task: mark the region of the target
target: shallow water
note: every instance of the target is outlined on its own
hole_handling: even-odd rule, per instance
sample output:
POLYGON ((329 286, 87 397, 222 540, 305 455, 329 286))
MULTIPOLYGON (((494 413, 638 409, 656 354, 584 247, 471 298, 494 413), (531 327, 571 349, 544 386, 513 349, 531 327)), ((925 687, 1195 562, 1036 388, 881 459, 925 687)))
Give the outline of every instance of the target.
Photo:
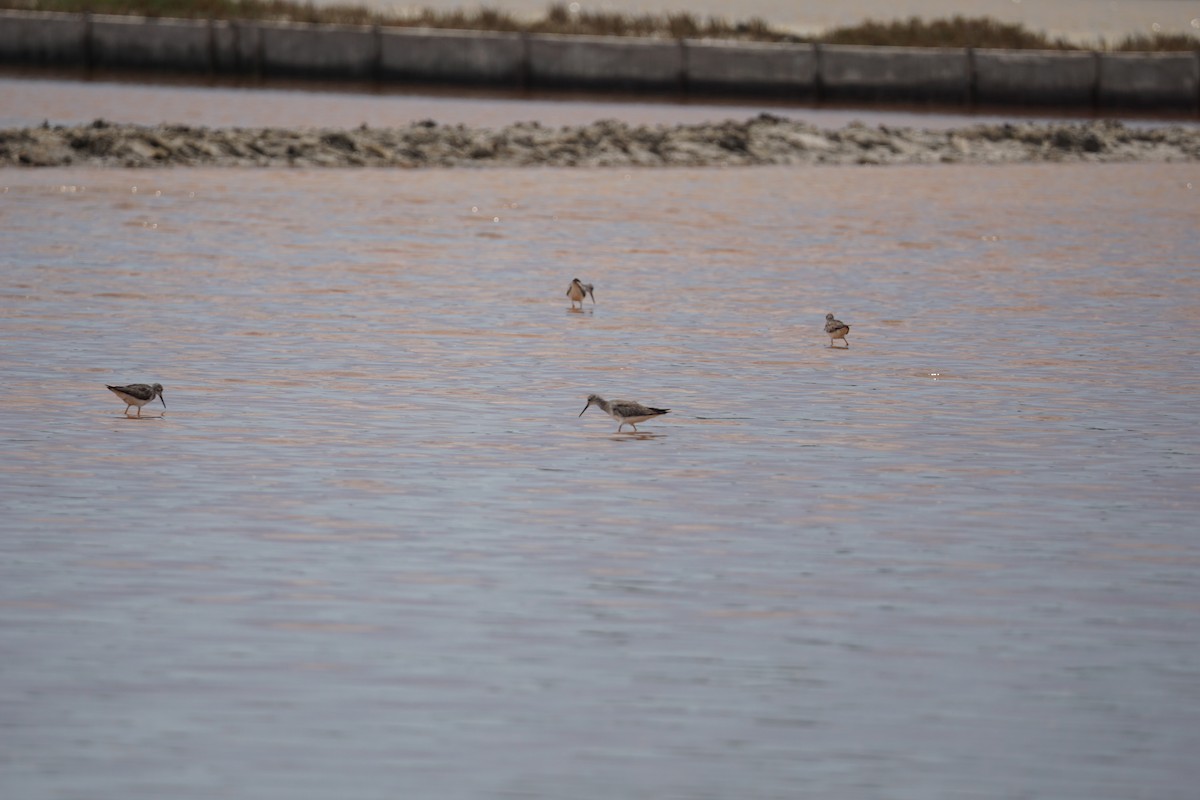
MULTIPOLYGON (((889 108, 833 108, 759 99, 751 103, 704 101, 666 102, 660 97, 586 96, 564 92, 535 95, 480 90, 472 95, 456 89, 454 94, 413 93, 410 87, 397 87, 397 91, 372 85, 305 82, 274 82, 267 86, 205 85, 201 82, 158 77, 159 83, 130 82, 109 76, 86 80, 77 76, 53 77, 45 71, 12 71, 0 75, 0 128, 89 123, 97 119, 144 125, 183 124, 213 127, 280 127, 303 128, 402 127, 429 119, 441 124, 496 128, 532 120, 551 127, 587 125, 599 119, 615 119, 638 125, 715 123, 729 119, 744 120, 765 112, 827 128, 839 128, 853 122, 938 129, 1014 119, 1014 111, 1003 117, 984 114, 948 113, 944 110, 889 108)), ((1123 113, 1131 124, 1160 125, 1165 122, 1123 113)), ((1194 114, 1168 120, 1170 124, 1196 125, 1194 114)), ((1085 118, 1090 113, 1053 112, 1056 119, 1085 118)), ((1039 120, 1049 117, 1045 109, 1030 112, 1039 120)))
POLYGON ((1003 167, 655 170, 269 171, 9 171, 0 176, 6 266, 0 290, 0 366, 10 397, 0 409, 0 788, 10 797, 214 798, 569 797, 1192 798, 1200 772, 1200 544, 1196 543, 1200 286, 1194 258, 1200 165, 1003 167), (628 435, 595 408, 577 417, 590 391, 673 409, 628 435), (104 383, 163 382, 166 401, 129 420, 104 383), (852 324, 849 350, 831 350, 820 330, 827 310, 852 324), (573 275, 596 284, 596 304, 572 314, 564 291, 573 275))

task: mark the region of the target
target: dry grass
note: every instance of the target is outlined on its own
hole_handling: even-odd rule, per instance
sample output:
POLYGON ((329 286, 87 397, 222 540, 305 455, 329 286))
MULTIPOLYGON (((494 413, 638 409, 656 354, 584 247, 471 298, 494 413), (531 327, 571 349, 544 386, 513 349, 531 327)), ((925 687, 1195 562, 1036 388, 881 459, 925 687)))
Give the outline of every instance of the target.
POLYGON ((1197 37, 1186 34, 1174 34, 1156 33, 1152 35, 1140 34, 1131 35, 1111 47, 1112 50, 1146 52, 1186 51, 1200 49, 1200 41, 1197 37))
MULTIPOLYGON (((956 17, 929 21, 913 18, 888 22, 869 22, 831 30, 820 36, 803 38, 775 28, 760 18, 734 22, 712 17, 698 17, 687 12, 633 15, 599 11, 571 12, 566 4, 553 4, 540 19, 524 20, 497 9, 437 11, 427 9, 406 13, 382 13, 351 4, 320 7, 292 0, 0 0, 0 8, 50 11, 125 14, 164 17, 273 20, 335 24, 371 24, 515 32, 672 38, 699 38, 778 42, 816 41, 829 44, 1026 49, 1084 49, 1083 46, 989 18, 956 17)), ((1099 42, 1100 49, 1131 51, 1186 51, 1200 48, 1200 39, 1189 34, 1136 34, 1116 43, 1099 42)))
POLYGON ((549 7, 546 16, 529 24, 526 29, 531 32, 565 34, 683 38, 739 39, 759 41, 780 41, 797 39, 781 31, 774 30, 765 21, 756 18, 742 23, 730 23, 723 19, 711 17, 701 18, 685 12, 632 15, 600 11, 587 11, 571 12, 568 6, 557 4, 549 7))
POLYGON ((926 22, 916 17, 889 22, 865 22, 857 26, 833 29, 820 38, 824 43, 839 44, 889 46, 1021 49, 1075 49, 1076 46, 1062 39, 1053 39, 1017 24, 1004 23, 990 18, 971 18, 956 16, 950 19, 942 19, 926 22))

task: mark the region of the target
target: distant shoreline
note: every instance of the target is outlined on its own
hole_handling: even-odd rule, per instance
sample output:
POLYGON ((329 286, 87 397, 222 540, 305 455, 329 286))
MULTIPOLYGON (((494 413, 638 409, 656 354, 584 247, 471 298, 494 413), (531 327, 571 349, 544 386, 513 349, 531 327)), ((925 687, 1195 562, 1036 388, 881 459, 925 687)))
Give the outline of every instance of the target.
POLYGON ((502 33, 701 39, 729 41, 908 47, 996 48, 1000 49, 1137 51, 1141 52, 1188 51, 1200 48, 1200 37, 1190 32, 1129 33, 1117 40, 1078 41, 1037 31, 1020 24, 982 15, 926 19, 918 17, 872 20, 829 28, 818 33, 800 34, 754 16, 736 20, 681 11, 669 13, 627 13, 575 6, 563 2, 549 3, 543 15, 525 16, 482 4, 479 8, 441 10, 416 6, 401 10, 373 8, 353 0, 322 6, 301 0, 209 0, 203 3, 175 0, 0 0, 0 10, 97 14, 202 20, 283 22, 328 25, 382 26, 502 33))
POLYGON ((1128 127, 1118 122, 978 124, 944 131, 854 124, 833 131, 765 114, 748 120, 689 125, 634 125, 612 120, 559 128, 527 122, 494 129, 439 125, 430 120, 399 128, 303 129, 122 125, 99 120, 87 125, 0 129, 0 167, 102 167, 109 168, 216 167, 305 168, 332 167, 443 168, 482 167, 705 167, 777 165, 839 165, 1170 162, 1200 162, 1200 129, 1193 126, 1128 127))
POLYGON ((84 76, 114 70, 211 77, 238 77, 251 81, 290 79, 365 82, 380 86, 451 86, 526 91, 580 91, 680 98, 762 98, 815 103, 922 103, 971 109, 997 106, 1089 109, 1099 114, 1118 109, 1166 114, 1200 113, 1200 49, 1178 52, 1125 52, 964 47, 905 47, 817 43, 728 41, 699 37, 593 36, 352 25, 0 11, 0 64, 31 69, 74 69, 84 76))

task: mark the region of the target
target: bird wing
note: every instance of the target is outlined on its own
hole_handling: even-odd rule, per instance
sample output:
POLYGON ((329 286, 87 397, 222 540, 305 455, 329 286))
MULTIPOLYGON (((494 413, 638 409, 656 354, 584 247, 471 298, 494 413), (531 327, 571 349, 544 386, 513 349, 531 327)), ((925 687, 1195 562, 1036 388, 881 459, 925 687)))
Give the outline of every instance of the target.
POLYGON ((623 416, 634 416, 639 414, 645 410, 640 404, 632 401, 614 400, 609 403, 610 413, 614 413, 623 416))
POLYGON ((660 409, 648 407, 636 402, 630 401, 613 401, 610 405, 612 412, 622 417, 651 416, 668 413, 668 409, 660 409))
POLYGON ((839 320, 834 319, 827 322, 825 326, 825 332, 831 333, 844 328, 848 330, 848 326, 839 320))
POLYGON ((110 390, 122 393, 128 395, 137 399, 147 401, 153 398, 155 394, 153 390, 149 385, 141 384, 118 386, 107 386, 110 390))

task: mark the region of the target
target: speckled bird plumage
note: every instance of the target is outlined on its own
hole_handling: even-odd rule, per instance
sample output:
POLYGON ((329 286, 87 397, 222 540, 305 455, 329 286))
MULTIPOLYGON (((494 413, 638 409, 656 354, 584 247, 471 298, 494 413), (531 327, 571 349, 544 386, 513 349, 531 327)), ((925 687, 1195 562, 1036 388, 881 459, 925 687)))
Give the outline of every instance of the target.
POLYGON ((841 321, 836 319, 832 313, 827 313, 826 318, 826 323, 824 329, 825 333, 830 336, 832 347, 835 340, 841 339, 848 349, 849 345, 845 338, 850 330, 850 326, 841 321))

